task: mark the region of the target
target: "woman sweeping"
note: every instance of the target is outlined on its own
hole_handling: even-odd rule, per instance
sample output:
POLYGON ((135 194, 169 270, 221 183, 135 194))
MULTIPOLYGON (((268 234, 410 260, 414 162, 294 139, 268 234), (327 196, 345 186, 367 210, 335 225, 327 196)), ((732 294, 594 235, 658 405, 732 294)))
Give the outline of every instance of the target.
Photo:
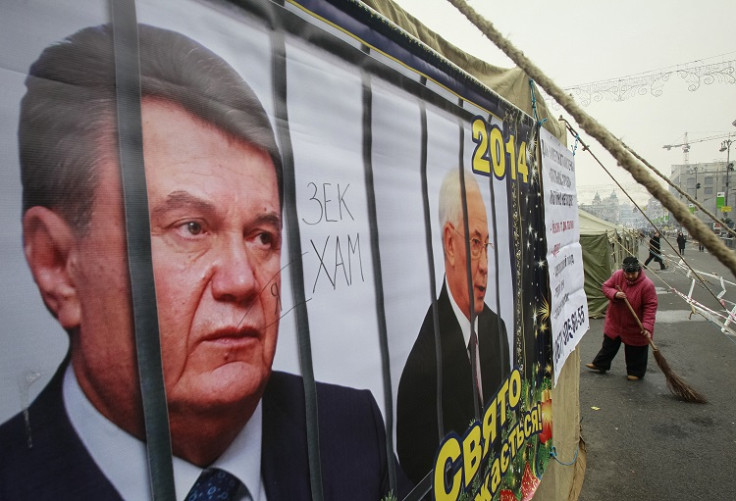
POLYGON ((622 269, 615 271, 610 278, 603 283, 602 291, 609 300, 604 326, 604 336, 602 346, 592 363, 585 364, 588 368, 603 373, 610 369, 611 363, 618 351, 622 342, 625 346, 625 355, 628 380, 635 381, 643 378, 647 368, 649 343, 648 336, 653 336, 653 332, 658 302, 654 284, 644 273, 636 257, 626 257, 623 262, 622 269), (641 321, 644 332, 626 304, 627 299, 641 321))

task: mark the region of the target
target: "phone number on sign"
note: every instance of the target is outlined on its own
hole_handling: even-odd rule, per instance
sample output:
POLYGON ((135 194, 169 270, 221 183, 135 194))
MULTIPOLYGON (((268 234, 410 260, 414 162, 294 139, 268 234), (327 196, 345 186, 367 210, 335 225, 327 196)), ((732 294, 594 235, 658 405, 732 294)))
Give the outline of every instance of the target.
POLYGON ((561 330, 557 335, 555 341, 555 349, 556 353, 560 353, 563 346, 573 339, 579 327, 583 325, 585 321, 585 312, 584 307, 582 304, 578 309, 572 312, 569 317, 564 322, 561 330))

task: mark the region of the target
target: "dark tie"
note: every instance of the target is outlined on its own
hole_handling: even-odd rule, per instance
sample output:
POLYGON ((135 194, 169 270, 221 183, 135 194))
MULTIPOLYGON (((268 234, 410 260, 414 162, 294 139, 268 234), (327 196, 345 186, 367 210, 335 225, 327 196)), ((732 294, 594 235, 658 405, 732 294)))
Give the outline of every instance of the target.
POLYGON ((468 346, 472 373, 477 395, 481 404, 483 403, 483 399, 482 384, 480 372, 480 360, 478 350, 478 339, 475 331, 471 330, 471 334, 468 346))
POLYGON ((243 485, 241 481, 229 473, 223 470, 215 468, 211 468, 203 471, 186 497, 186 501, 203 501, 216 500, 223 501, 234 500, 236 494, 243 485))

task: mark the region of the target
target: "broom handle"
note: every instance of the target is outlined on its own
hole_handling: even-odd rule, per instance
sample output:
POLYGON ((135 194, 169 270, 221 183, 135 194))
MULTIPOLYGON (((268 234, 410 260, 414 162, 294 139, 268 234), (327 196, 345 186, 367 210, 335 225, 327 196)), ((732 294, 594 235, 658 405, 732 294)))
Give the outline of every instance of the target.
MULTIPOLYGON (((624 297, 624 300, 629 310, 634 317, 638 325, 644 334, 646 332, 638 316, 628 300, 628 298, 624 297)), ((650 335, 645 334, 648 340, 648 341, 654 351, 658 350, 652 339, 650 335)), ((623 293, 621 287, 617 285, 616 287, 618 291, 623 293)))

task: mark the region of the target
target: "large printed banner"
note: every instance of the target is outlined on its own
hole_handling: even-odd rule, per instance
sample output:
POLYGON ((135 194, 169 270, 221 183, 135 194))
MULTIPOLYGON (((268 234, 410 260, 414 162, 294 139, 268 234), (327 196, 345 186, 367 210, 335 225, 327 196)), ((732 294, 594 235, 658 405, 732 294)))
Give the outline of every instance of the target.
MULTIPOLYGON (((10 0, 0 16, 0 146, 3 225, 0 384, 0 499, 143 499, 196 496, 200 474, 224 480, 241 497, 279 499, 531 499, 549 461, 551 446, 552 343, 561 290, 573 290, 573 276, 548 277, 541 172, 537 165, 539 126, 529 117, 358 2, 298 1, 28 1, 10 0), (158 415, 169 428, 151 427, 158 415)), ((556 270, 562 258, 583 262, 568 243, 555 239, 548 267, 556 270)))
POLYGON ((548 249, 547 259, 549 274, 549 285, 551 293, 550 312, 552 331, 552 347, 555 385, 565 362, 589 328, 587 300, 584 290, 584 279, 582 251, 579 241, 580 232, 577 205, 574 156, 564 145, 543 128, 540 134, 541 155, 545 202, 546 233, 548 249))

